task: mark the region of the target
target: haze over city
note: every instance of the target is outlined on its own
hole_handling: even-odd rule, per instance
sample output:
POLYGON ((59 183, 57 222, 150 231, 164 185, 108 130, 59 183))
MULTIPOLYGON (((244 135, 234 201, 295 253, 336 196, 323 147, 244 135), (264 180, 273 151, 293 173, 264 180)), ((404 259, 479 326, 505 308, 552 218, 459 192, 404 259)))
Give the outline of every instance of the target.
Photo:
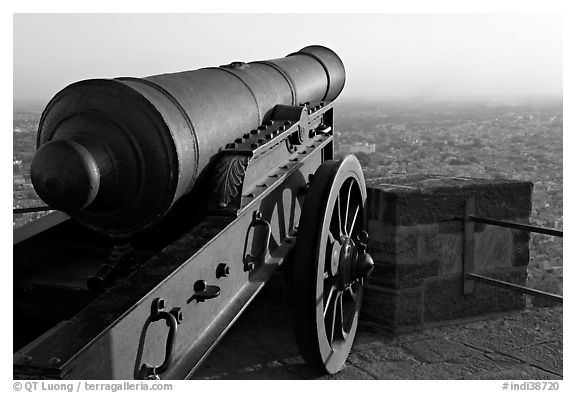
POLYGON ((342 99, 373 98, 414 98, 430 100, 462 99, 560 98, 562 94, 562 21, 560 15, 542 14, 369 14, 294 15, 282 14, 14 14, 14 103, 33 102, 42 107, 60 89, 80 79, 123 76, 143 76, 201 68, 238 60, 247 61, 281 57, 310 44, 325 45, 336 51, 343 59, 347 70, 347 80, 342 99))

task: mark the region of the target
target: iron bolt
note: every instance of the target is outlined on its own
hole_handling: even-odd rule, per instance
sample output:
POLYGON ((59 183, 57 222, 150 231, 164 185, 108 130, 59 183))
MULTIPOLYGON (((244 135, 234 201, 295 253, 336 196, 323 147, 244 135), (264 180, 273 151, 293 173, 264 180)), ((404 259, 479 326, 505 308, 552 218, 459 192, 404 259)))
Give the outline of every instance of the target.
POLYGON ((52 357, 51 359, 50 357, 49 363, 53 365, 59 364, 61 361, 62 360, 57 357, 52 357))
POLYGON ((358 233, 358 237, 357 237, 359 242, 365 245, 368 243, 369 237, 368 233, 365 231, 363 230, 358 233))
POLYGON ((183 320, 183 314, 180 307, 175 307, 170 310, 170 314, 172 314, 175 318, 178 324, 181 324, 183 320))
POLYGON ((193 287, 195 292, 203 292, 206 290, 207 286, 206 281, 203 280, 199 280, 194 283, 194 287, 193 287))
POLYGON ((227 264, 223 263, 220 263, 217 267, 216 272, 216 276, 217 278, 226 277, 230 274, 230 268, 227 264))

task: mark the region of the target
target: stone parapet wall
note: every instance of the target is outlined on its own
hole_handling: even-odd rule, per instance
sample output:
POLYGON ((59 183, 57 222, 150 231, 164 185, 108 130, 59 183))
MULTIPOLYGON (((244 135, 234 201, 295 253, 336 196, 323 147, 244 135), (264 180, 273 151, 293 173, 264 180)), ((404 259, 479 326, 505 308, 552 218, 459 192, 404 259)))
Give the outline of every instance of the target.
MULTIPOLYGON (((466 200, 474 196, 477 216, 528 223, 531 210, 532 183, 522 181, 457 178, 434 175, 403 175, 368 180, 368 193, 367 210, 370 239, 369 250, 375 262, 375 269, 366 286, 362 317, 397 331, 424 327, 430 323, 479 316, 525 308, 525 295, 475 282, 474 293, 465 296, 462 291, 463 217, 466 200)), ((529 261, 529 233, 521 231, 481 224, 475 224, 475 273, 521 285, 526 284, 526 267, 529 261)))

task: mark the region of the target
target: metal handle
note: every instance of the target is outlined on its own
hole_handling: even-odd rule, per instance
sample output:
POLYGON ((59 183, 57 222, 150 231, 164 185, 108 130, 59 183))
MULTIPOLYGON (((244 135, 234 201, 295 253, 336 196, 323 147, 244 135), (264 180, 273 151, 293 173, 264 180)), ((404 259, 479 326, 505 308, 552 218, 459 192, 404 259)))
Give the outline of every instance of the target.
POLYGON ((248 228, 246 235, 244 249, 243 253, 244 267, 244 271, 252 271, 255 267, 255 263, 263 260, 269 247, 270 240, 271 236, 271 227, 269 222, 262 218, 262 213, 259 211, 255 211, 253 214, 253 218, 248 228), (258 226, 264 226, 265 230, 265 236, 264 245, 261 251, 256 255, 247 254, 248 241, 251 230, 258 226))
POLYGON ((171 313, 163 310, 165 306, 163 299, 157 298, 153 300, 151 307, 151 314, 149 318, 150 322, 154 322, 162 320, 165 320, 169 327, 169 330, 166 345, 165 358, 163 362, 160 366, 151 366, 147 364, 144 365, 146 378, 159 379, 158 375, 166 371, 169 367, 172 361, 175 338, 177 327, 177 321, 175 316, 171 313))

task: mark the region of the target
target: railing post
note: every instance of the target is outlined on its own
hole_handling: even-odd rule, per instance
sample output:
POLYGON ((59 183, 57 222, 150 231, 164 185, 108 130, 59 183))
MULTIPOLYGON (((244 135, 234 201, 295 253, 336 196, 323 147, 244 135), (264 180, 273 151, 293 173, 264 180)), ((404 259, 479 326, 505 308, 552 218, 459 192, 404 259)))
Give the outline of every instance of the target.
POLYGON ((471 218, 475 212, 475 196, 470 196, 466 201, 464 212, 463 256, 462 275, 463 294, 467 295, 473 293, 474 287, 474 281, 468 278, 467 273, 474 273, 475 228, 475 223, 471 218))

